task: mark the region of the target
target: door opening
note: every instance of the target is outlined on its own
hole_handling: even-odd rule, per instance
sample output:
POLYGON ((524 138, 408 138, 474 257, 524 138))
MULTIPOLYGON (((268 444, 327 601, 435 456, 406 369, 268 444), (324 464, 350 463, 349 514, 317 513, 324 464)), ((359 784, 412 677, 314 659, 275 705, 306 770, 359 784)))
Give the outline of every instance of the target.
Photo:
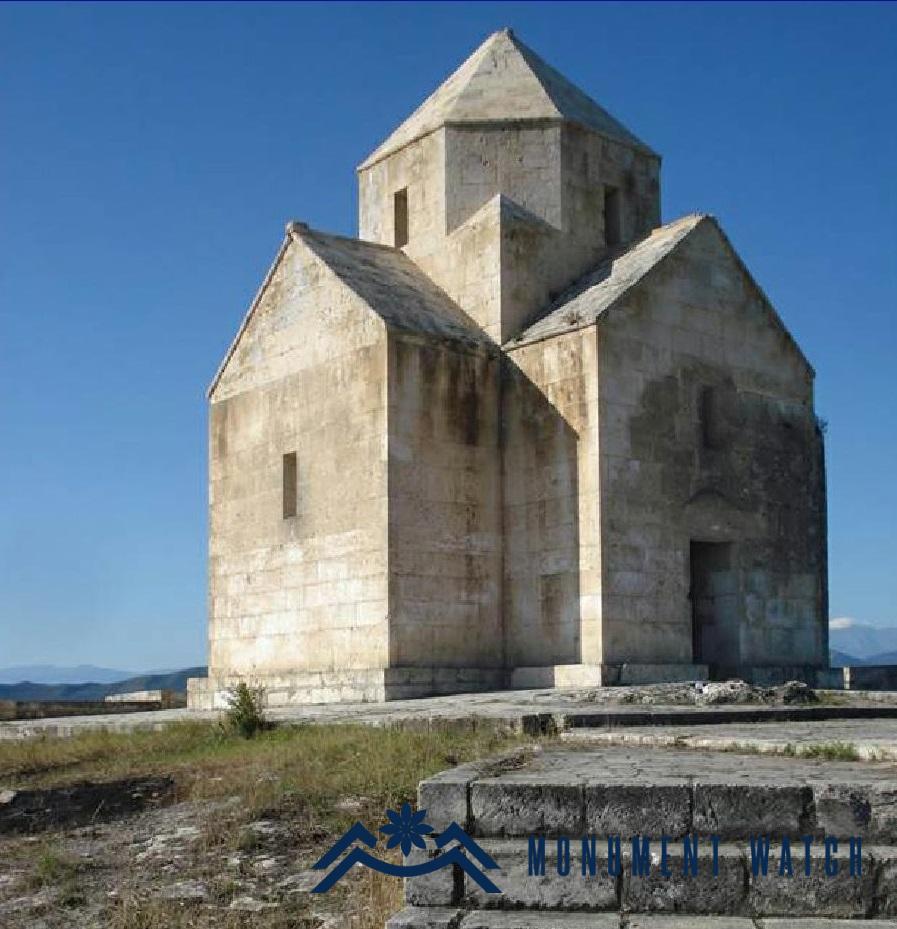
POLYGON ((712 678, 729 676, 737 672, 740 661, 740 598, 733 558, 733 543, 692 541, 690 545, 690 593, 692 616, 692 634, 693 662, 708 664, 712 678))

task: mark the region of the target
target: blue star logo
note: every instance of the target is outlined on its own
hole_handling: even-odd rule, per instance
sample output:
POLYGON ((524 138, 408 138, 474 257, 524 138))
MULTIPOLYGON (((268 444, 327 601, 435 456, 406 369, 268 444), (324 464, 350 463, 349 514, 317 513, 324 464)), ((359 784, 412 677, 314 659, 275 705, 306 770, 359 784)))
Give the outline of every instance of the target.
POLYGON ((500 869, 498 865, 455 821, 436 836, 432 826, 425 822, 426 809, 415 813, 407 802, 399 811, 387 810, 385 814, 389 821, 378 830, 389 837, 387 845, 388 850, 400 846, 404 856, 408 855, 413 847, 426 850, 425 836, 432 836, 438 853, 415 864, 397 864, 375 858, 366 849, 376 849, 378 838, 358 821, 312 866, 316 870, 331 869, 312 890, 313 893, 325 893, 355 866, 366 867, 379 873, 397 877, 410 878, 431 874, 440 869, 456 867, 465 873, 487 893, 500 895, 501 891, 484 871, 500 869))
POLYGON ((424 821, 427 811, 423 809, 415 813, 407 802, 402 807, 400 812, 386 810, 385 815, 390 821, 378 830, 389 837, 386 848, 391 849, 400 845, 403 855, 407 856, 413 846, 422 849, 426 849, 425 837, 434 831, 432 827, 424 821))

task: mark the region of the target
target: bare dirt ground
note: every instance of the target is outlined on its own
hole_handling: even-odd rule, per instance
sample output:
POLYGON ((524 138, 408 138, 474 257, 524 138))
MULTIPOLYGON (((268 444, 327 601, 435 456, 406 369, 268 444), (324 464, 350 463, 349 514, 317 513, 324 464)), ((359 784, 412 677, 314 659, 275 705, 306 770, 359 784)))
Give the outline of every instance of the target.
POLYGON ((300 929, 382 926, 381 915, 401 906, 400 882, 359 872, 332 894, 321 896, 308 893, 322 875, 309 869, 325 848, 326 834, 315 835, 290 816, 242 822, 238 828, 240 797, 214 802, 186 802, 142 813, 117 822, 96 824, 51 834, 0 841, 4 865, 0 881, 0 924, 11 929, 61 929, 65 927, 164 927, 294 926, 300 929))
MULTIPOLYGON (((388 732, 367 727, 319 726, 265 732, 251 740, 222 735, 213 725, 188 724, 155 733, 89 734, 72 739, 38 739, 0 745, 0 926, 4 929, 229 929, 243 926, 252 929, 382 929, 386 917, 402 907, 402 881, 356 868, 325 896, 309 892, 323 874, 309 868, 356 819, 374 831, 385 822, 384 811, 415 800, 418 780, 458 762, 488 755, 519 742, 517 736, 498 731, 388 732), (138 813, 124 810, 118 796, 122 782, 131 790, 143 776, 157 786, 163 773, 171 782, 170 789, 144 793, 138 813), (108 807, 91 792, 100 784, 110 793, 108 807), (84 784, 95 809, 85 823, 84 784), (48 808, 55 810, 53 828, 45 828, 48 808), (115 819, 102 821, 115 806, 115 819)), ((381 841, 380 858, 392 855, 381 841)))

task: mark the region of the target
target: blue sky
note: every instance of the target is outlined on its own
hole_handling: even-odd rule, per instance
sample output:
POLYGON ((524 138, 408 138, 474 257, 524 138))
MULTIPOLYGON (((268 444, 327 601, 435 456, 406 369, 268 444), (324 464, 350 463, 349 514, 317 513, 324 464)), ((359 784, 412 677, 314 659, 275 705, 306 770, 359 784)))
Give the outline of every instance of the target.
POLYGON ((698 210, 715 213, 817 369, 817 410, 828 422, 831 613, 875 624, 897 625, 897 180, 897 4, 357 4, 0 5, 0 664, 89 662, 133 669, 201 663, 205 655, 205 388, 279 244, 285 221, 293 217, 341 234, 356 232, 354 166, 491 32, 507 25, 663 155, 663 219, 698 210))

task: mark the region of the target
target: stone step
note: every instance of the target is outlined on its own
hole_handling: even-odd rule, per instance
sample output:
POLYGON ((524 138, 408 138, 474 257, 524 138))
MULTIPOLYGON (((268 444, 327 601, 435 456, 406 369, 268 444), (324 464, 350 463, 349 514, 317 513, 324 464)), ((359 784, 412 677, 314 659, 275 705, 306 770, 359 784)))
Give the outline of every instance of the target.
POLYGON ((850 756, 856 761, 897 763, 897 726, 887 720, 878 723, 828 722, 808 724, 718 725, 652 726, 632 728, 588 729, 571 729, 560 733, 561 740, 572 748, 599 748, 606 745, 623 745, 681 750, 691 749, 732 752, 744 755, 758 754, 838 759, 838 754, 850 756))
POLYGON ((540 912, 464 911, 457 908, 429 908, 407 907, 386 923, 386 929, 861 929, 897 929, 895 920, 846 920, 822 918, 747 918, 743 917, 635 914, 595 914, 540 912))
POLYGON ((427 821, 439 832, 455 820, 473 837, 523 837, 533 833, 574 836, 619 834, 680 837, 689 833, 745 843, 753 834, 797 840, 803 835, 845 837, 860 836, 870 843, 897 844, 897 768, 891 764, 874 764, 688 751, 682 752, 631 746, 606 746, 584 750, 557 748, 528 754, 517 753, 453 768, 419 784, 418 809, 428 809, 427 821))
MULTIPOLYGON (((615 914, 549 913, 482 911, 465 912, 456 908, 431 908, 407 907, 387 921, 386 929, 532 929, 607 929, 621 929, 620 917, 615 914)), ((749 923, 744 929, 754 929, 749 923)))
MULTIPOLYGON (((807 876, 803 843, 790 844, 791 877, 781 865, 782 845, 771 841, 766 874, 748 845, 719 844, 715 869, 712 843, 698 840, 695 870, 686 870, 684 842, 668 843, 666 874, 662 871, 661 844, 651 841, 642 874, 634 873, 632 842, 620 842, 621 866, 608 870, 608 841, 538 838, 529 839, 480 840, 478 844, 500 865, 488 875, 501 891, 500 895, 485 893, 470 876, 447 868, 424 877, 406 880, 406 902, 416 906, 569 911, 625 911, 635 913, 666 912, 759 917, 814 916, 854 919, 875 915, 897 917, 897 847, 863 845, 857 874, 851 872, 849 847, 840 844, 828 863, 825 848, 813 843, 807 876), (833 867, 837 861, 837 874, 826 873, 826 863, 833 867)), ((418 864, 426 855, 422 852, 409 857, 408 864, 418 864)))
MULTIPOLYGON (((779 723, 890 719, 897 719, 897 708, 888 697, 875 705, 801 705, 789 706, 721 705, 702 708, 691 706, 649 706, 642 708, 633 705, 595 708, 591 707, 555 714, 557 728, 573 730, 608 729, 619 727, 717 725, 779 723)), ((868 699, 875 699, 875 695, 869 694, 868 699)))

